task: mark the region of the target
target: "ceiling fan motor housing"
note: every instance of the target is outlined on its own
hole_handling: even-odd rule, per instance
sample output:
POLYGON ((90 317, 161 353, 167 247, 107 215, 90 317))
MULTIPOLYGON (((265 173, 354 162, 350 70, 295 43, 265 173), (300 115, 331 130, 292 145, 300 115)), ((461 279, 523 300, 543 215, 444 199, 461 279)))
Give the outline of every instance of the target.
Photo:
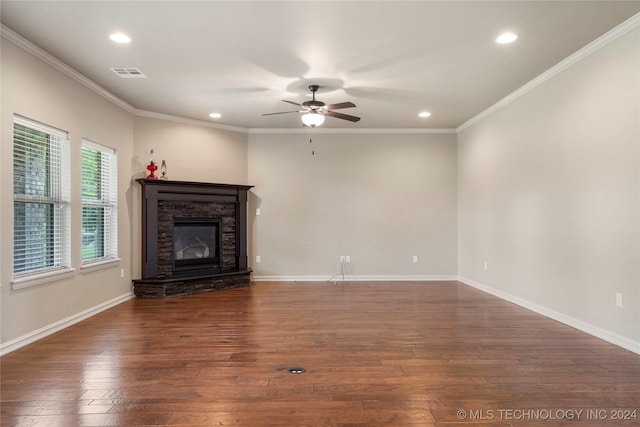
POLYGON ((319 88, 321 86, 317 85, 309 85, 309 89, 312 93, 312 97, 313 97, 311 101, 306 101, 302 103, 303 106, 309 108, 313 111, 317 110, 325 106, 325 103, 320 101, 316 101, 315 98, 315 94, 319 88))
POLYGON ((325 106, 325 103, 321 101, 318 101, 312 100, 310 101, 306 101, 302 103, 302 105, 311 109, 314 110, 318 109, 325 106))

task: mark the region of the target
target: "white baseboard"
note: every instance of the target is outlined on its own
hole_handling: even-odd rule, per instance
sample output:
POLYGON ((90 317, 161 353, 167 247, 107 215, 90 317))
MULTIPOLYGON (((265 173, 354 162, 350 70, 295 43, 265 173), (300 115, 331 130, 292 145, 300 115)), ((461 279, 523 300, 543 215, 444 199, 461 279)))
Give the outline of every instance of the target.
POLYGON ((129 293, 120 296, 61 320, 29 333, 17 338, 1 344, 0 347, 0 357, 34 342, 70 326, 131 299, 135 297, 133 293, 129 293))
POLYGON ((426 276, 418 275, 393 275, 363 276, 345 275, 343 279, 343 275, 325 276, 266 276, 252 275, 252 281, 297 281, 320 282, 341 282, 364 281, 388 281, 392 282, 397 281, 456 281, 458 276, 448 275, 430 275, 426 276))
POLYGON ((500 298, 567 325, 635 353, 640 355, 640 343, 601 328, 591 324, 545 307, 535 303, 510 294, 485 285, 465 277, 458 277, 458 281, 500 298))

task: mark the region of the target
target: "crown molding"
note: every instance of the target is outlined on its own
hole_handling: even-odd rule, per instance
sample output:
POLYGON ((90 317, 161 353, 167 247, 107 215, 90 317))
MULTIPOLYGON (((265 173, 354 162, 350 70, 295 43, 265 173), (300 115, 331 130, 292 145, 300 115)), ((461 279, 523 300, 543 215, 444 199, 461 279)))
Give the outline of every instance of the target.
POLYGON ((49 65, 133 115, 243 133, 254 134, 311 134, 315 133, 330 134, 457 134, 491 115, 578 62, 627 33, 640 26, 640 12, 541 74, 529 82, 480 113, 465 122, 456 128, 397 128, 370 128, 358 129, 316 128, 312 129, 306 128, 293 129, 287 128, 246 128, 220 124, 161 113, 139 110, 91 80, 1 23, 0 36, 49 65))
POLYGON ((242 133, 248 133, 249 129, 245 128, 208 122, 209 121, 187 118, 168 114, 136 109, 133 113, 134 115, 144 117, 156 119, 181 123, 193 125, 237 132, 242 133))
POLYGON ((402 133, 412 134, 431 133, 437 134, 448 133, 455 133, 455 129, 338 129, 334 128, 308 129, 262 129, 258 128, 250 129, 242 127, 221 124, 162 113, 137 109, 128 103, 102 87, 44 50, 23 37, 6 26, 2 23, 0 33, 3 38, 54 68, 128 112, 136 116, 144 117, 193 125, 242 133, 258 134, 307 133, 402 133))
POLYGON ((44 50, 1 23, 0 35, 8 41, 49 65, 128 112, 136 116, 144 117, 193 125, 242 133, 257 134, 276 134, 291 133, 295 134, 306 133, 332 133, 336 134, 351 133, 360 133, 367 134, 376 133, 431 134, 456 133, 455 129, 344 129, 328 128, 312 129, 306 128, 302 129, 256 128, 249 129, 242 127, 221 124, 162 113, 137 109, 128 103, 102 87, 44 50))
POLYGON ((248 131, 249 134, 313 134, 399 134, 455 134, 457 130, 450 128, 396 128, 365 128, 359 129, 337 128, 310 128, 306 127, 293 129, 287 128, 253 128, 248 131))
POLYGON ((13 44, 73 79, 84 86, 110 101, 119 107, 130 113, 134 113, 136 109, 125 101, 103 88, 74 69, 10 29, 2 24, 0 30, 0 36, 4 38, 13 44))
POLYGON ((418 129, 406 128, 384 128, 378 129, 374 128, 356 129, 332 128, 309 128, 307 127, 298 129, 282 128, 246 128, 228 125, 224 125, 201 120, 143 110, 136 109, 131 113, 138 116, 199 126, 250 134, 306 134, 310 135, 319 133, 322 134, 455 134, 457 130, 450 128, 418 129))
POLYGON ((0 36, 18 47, 64 74, 133 115, 184 123, 206 127, 211 127, 220 129, 246 133, 249 129, 223 125, 161 113, 157 113, 138 109, 128 103, 102 87, 52 55, 23 37, 3 24, 0 26, 0 36))
POLYGON ((477 123, 513 102, 544 83, 593 53, 624 35, 640 26, 640 12, 619 25, 563 60, 499 101, 459 126, 454 130, 458 133, 468 128, 477 123))

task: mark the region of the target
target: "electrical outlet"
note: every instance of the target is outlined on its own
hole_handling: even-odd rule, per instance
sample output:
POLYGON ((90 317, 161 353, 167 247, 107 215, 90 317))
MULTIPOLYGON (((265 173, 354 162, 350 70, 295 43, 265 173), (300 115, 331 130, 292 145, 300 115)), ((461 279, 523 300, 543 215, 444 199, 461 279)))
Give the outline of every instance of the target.
POLYGON ((616 293, 616 307, 622 308, 623 306, 622 298, 622 294, 620 293, 616 293))
POLYGON ((486 261, 484 261, 484 270, 488 270, 488 262, 486 261))
POLYGON ((261 214, 261 210, 260 208, 256 208, 256 216, 260 216, 261 214))
POLYGON ((346 256, 340 256, 340 261, 341 263, 345 263, 346 261, 346 256))
POLYGON ((417 255, 413 255, 413 263, 417 263, 418 261, 418 257, 417 255))
POLYGON ((124 278, 124 268, 122 268, 120 273, 120 277, 123 278, 124 278))
POLYGON ((349 256, 345 256, 345 261, 346 263, 350 263, 351 261, 351 257, 349 256))
POLYGON ((256 263, 260 263, 261 261, 261 256, 257 255, 256 258, 256 263))

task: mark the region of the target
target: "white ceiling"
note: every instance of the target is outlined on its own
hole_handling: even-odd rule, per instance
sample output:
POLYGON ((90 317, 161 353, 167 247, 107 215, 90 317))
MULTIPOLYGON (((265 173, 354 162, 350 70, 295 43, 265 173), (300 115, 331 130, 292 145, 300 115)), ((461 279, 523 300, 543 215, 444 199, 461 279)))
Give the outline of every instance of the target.
POLYGON ((1 1, 2 23, 137 109, 248 129, 265 128, 300 128, 299 113, 262 117, 262 113, 294 110, 283 99, 299 102, 309 99, 308 84, 321 85, 317 98, 329 104, 350 101, 358 106, 341 112, 362 117, 358 124, 329 117, 322 128, 360 129, 389 128, 455 128, 581 48, 640 11, 639 1, 212 1, 1 1), (149 78, 124 80, 111 71, 112 67, 137 67, 149 78), (519 33, 519 39, 511 45, 498 45, 493 40, 506 29, 519 33), (116 31, 126 32, 133 40, 129 45, 114 44, 107 36, 116 31), (423 109, 433 113, 429 119, 417 118, 423 109), (207 115, 218 111, 223 118, 212 120, 207 115))

